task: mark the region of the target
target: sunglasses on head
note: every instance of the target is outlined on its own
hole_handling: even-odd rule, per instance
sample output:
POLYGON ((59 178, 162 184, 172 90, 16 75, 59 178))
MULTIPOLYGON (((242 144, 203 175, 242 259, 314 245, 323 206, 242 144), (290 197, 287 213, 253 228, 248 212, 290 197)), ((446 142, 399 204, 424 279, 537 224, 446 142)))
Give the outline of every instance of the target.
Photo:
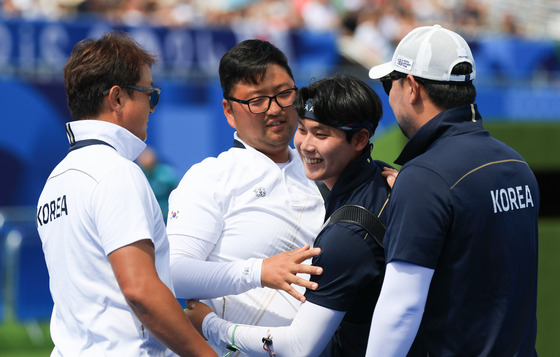
POLYGON ((407 74, 406 74, 399 72, 394 71, 381 78, 380 79, 380 80, 387 95, 389 95, 390 92, 392 87, 392 82, 395 80, 406 78, 407 74))

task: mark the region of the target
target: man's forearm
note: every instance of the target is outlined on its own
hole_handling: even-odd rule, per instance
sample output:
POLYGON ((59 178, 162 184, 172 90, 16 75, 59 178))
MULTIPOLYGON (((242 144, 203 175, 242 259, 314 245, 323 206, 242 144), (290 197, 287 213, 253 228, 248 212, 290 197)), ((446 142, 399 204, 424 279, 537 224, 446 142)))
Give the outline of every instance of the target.
POLYGON ((214 312, 205 317, 202 328, 204 334, 213 345, 224 346, 233 344, 247 356, 263 355, 264 351, 263 346, 273 350, 277 355, 286 356, 316 356, 321 353, 336 330, 346 312, 332 310, 307 302, 302 305, 291 326, 275 327, 266 327, 243 325, 237 325, 219 318, 214 312), (268 347, 264 345, 263 338, 267 338, 271 343, 268 347))
POLYGON ((205 341, 203 337, 198 333, 184 314, 177 300, 168 286, 161 281, 154 264, 155 260, 154 247, 152 241, 148 239, 143 239, 109 253, 108 257, 123 295, 134 313, 142 324, 147 328, 150 333, 169 348, 182 356, 217 356, 205 341))
POLYGON ((229 295, 236 295, 257 287, 261 287, 260 279, 262 263, 262 259, 250 259, 245 261, 231 262, 216 262, 202 261, 190 258, 178 258, 171 261, 171 276, 177 297, 188 299, 206 299, 219 297, 229 295))
POLYGON ((254 288, 261 286, 261 279, 262 259, 253 259, 231 262, 222 262, 206 261, 215 247, 214 243, 196 237, 175 234, 168 236, 170 244, 170 261, 171 277, 177 297, 187 299, 207 299, 239 294, 254 288))
POLYGON ((139 294, 137 298, 128 297, 127 300, 135 314, 146 329, 160 341, 180 356, 216 356, 216 354, 203 338, 196 330, 184 314, 181 307, 169 289, 161 281, 155 281, 152 287, 147 289, 144 294, 139 294))
POLYGON ((389 357, 406 356, 415 338, 422 318, 429 287, 434 270, 404 262, 396 261, 388 264, 386 271, 380 296, 375 308, 370 331, 366 356, 371 357, 384 356, 389 357))

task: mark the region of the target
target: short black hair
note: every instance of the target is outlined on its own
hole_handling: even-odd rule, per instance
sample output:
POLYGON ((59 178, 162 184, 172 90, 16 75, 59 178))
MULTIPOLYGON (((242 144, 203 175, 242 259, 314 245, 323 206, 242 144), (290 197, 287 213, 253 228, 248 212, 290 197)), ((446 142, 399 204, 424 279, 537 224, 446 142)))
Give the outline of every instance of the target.
MULTIPOLYGON (((419 81, 425 88, 428 94, 428 95, 435 105, 446 110, 457 107, 474 103, 476 96, 476 89, 472 81, 462 83, 452 82, 442 83, 444 82, 434 82, 420 78, 419 81)), ((466 75, 472 73, 472 65, 467 62, 462 62, 454 66, 451 74, 460 75, 466 75)))
POLYGON ((285 54, 279 49, 267 41, 255 39, 251 39, 241 42, 224 54, 220 62, 219 69, 219 76, 224 98, 229 97, 235 85, 240 82, 257 85, 260 84, 264 77, 269 64, 276 64, 285 69, 289 76, 293 79, 292 71, 288 64, 288 60, 285 54))
MULTIPOLYGON (((294 104, 294 108, 301 119, 305 114, 305 106, 308 99, 313 99, 313 104, 314 116, 318 122, 334 127, 338 127, 354 123, 366 124, 364 126, 369 128, 371 133, 374 133, 383 112, 381 100, 375 91, 366 83, 355 77, 347 75, 340 75, 322 79, 306 87, 301 88, 298 92, 294 104)), ((347 140, 350 141, 355 131, 347 131, 347 140)))

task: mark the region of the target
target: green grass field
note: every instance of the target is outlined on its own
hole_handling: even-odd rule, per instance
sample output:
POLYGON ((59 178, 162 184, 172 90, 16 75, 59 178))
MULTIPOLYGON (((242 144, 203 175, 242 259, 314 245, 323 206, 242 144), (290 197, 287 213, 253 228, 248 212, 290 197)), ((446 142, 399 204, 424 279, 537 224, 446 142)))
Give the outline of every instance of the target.
MULTIPOLYGON (((560 349, 560 306, 557 301, 560 294, 560 283, 556 275, 560 270, 560 260, 558 256, 560 252, 560 219, 541 219, 539 226, 540 231, 539 264, 538 326, 537 350, 539 357, 552 357, 557 356, 560 349)), ((11 321, 7 321, 0 325, 0 357, 42 357, 49 356, 52 349, 52 343, 49 336, 48 325, 45 321, 37 326, 33 325, 25 326, 11 321), (34 336, 33 341, 29 336, 34 336)))
POLYGON ((10 319, 0 325, 0 357, 42 357, 49 356, 53 346, 49 332, 49 327, 47 322, 43 322, 36 324, 28 324, 27 326, 17 323, 10 319))
POLYGON ((539 275, 537 316, 538 320, 537 343, 537 351, 540 357, 549 357, 558 356, 560 349, 560 306, 557 299, 560 295, 560 281, 556 275, 560 270, 560 219, 557 218, 551 219, 541 219, 539 225, 539 275))

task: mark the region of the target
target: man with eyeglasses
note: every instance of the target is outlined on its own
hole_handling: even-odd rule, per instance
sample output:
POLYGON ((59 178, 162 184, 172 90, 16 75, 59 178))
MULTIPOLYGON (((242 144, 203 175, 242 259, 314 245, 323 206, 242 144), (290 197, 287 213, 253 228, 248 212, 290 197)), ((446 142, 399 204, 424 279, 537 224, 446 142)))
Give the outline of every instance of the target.
POLYGON ((416 28, 403 38, 395 50, 392 61, 372 68, 369 73, 371 78, 381 80, 400 128, 409 140, 396 161, 402 168, 395 181, 389 205, 388 225, 384 241, 387 265, 381 293, 373 315, 366 356, 535 356, 539 190, 534 174, 523 158, 510 147, 495 139, 483 128, 482 119, 475 103, 476 91, 472 81, 476 75, 475 62, 467 42, 454 32, 435 25, 416 28))
MULTIPOLYGON (((272 326, 286 325, 291 322, 304 298, 301 289, 297 290, 290 283, 313 289, 317 286, 296 273, 318 273, 321 269, 300 263, 317 254, 319 249, 309 249, 321 227, 325 212, 321 195, 315 183, 306 178, 301 160, 295 150, 289 146, 298 123, 298 116, 293 107, 297 89, 286 56, 269 42, 260 40, 247 40, 240 43, 226 53, 220 61, 219 74, 224 97, 222 101, 223 111, 228 122, 235 130, 233 147, 215 158, 208 158, 189 169, 176 189, 170 194, 167 232, 170 238, 172 279, 179 298, 204 299, 222 318, 239 323, 272 326)), ((223 345, 214 347, 223 355, 229 351, 223 345)))
POLYGON ((189 301, 188 316, 199 331, 210 341, 224 345, 233 344, 246 356, 262 356, 264 347, 279 356, 320 356, 325 357, 364 356, 371 318, 382 283, 384 268, 383 232, 386 222, 386 206, 389 199, 390 189, 384 178, 386 163, 371 158, 373 147, 370 142, 383 112, 380 98, 367 83, 349 76, 337 76, 318 80, 298 92, 294 106, 300 118, 293 142, 303 160, 307 178, 322 181, 331 190, 325 202, 327 222, 317 237, 314 245, 322 249, 321 254, 313 259, 314 264, 324 267, 324 273, 310 278, 319 284, 318 290, 306 290, 306 299, 290 326, 277 327, 236 324, 222 319, 201 302, 189 301), (345 209, 355 209, 362 206, 376 218, 351 222, 361 215, 355 210, 351 216, 342 217, 345 209))
POLYGON ((160 89, 153 87, 150 69, 156 60, 125 33, 111 33, 96 40, 86 38, 75 46, 64 68, 65 85, 69 109, 75 121, 65 124, 70 146, 68 155, 52 171, 39 198, 36 220, 50 277, 50 289, 54 304, 51 320, 51 336, 55 346, 51 356, 217 356, 212 349, 191 325, 174 295, 169 266, 169 247, 161 210, 145 176, 133 160, 144 150, 149 116, 157 105, 160 89))

